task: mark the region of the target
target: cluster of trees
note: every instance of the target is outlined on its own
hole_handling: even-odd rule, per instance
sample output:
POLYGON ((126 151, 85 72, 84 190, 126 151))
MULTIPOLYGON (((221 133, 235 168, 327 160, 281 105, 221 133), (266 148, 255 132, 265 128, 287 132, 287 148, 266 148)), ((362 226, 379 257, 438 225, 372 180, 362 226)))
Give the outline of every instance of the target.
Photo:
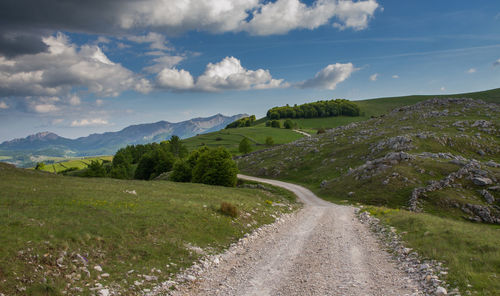
MULTIPOLYGON (((279 120, 273 119, 275 120, 270 120, 266 121, 266 127, 281 128, 282 126, 281 121, 279 120)), ((297 123, 296 123, 289 119, 286 119, 283 124, 283 127, 287 129, 292 129, 297 127, 297 123)))
POLYGON ((291 106, 287 105, 282 107, 275 107, 267 111, 267 116, 269 119, 276 120, 282 118, 312 118, 321 117, 346 116, 360 116, 360 108, 354 103, 344 99, 336 99, 334 100, 320 101, 298 105, 291 106))
POLYGON ((177 160, 174 165, 170 176, 170 180, 178 182, 189 182, 200 183, 230 187, 236 186, 238 169, 236 164, 232 157, 231 153, 222 147, 212 149, 205 147, 203 147, 190 153, 187 158, 177 160))
POLYGON ((252 125, 251 124, 256 120, 255 114, 250 116, 241 118, 231 123, 226 126, 226 129, 233 128, 247 127, 252 125))
POLYGON ((281 128, 281 122, 278 120, 270 120, 266 121, 266 127, 281 128))
POLYGON ((211 149, 204 147, 189 153, 178 136, 172 136, 170 140, 159 143, 154 143, 142 145, 131 145, 117 151, 111 163, 107 163, 96 161, 92 161, 88 168, 82 175, 88 177, 109 177, 121 179, 130 179, 151 180, 164 173, 169 173, 168 179, 173 181, 203 183, 212 185, 231 186, 236 186, 238 169, 230 153, 224 148, 211 149))

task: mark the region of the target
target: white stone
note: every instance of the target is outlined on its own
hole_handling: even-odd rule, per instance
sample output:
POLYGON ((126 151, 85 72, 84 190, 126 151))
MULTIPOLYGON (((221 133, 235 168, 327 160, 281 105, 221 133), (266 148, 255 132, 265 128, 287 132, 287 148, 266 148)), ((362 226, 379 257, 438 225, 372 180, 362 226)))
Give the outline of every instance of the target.
POLYGON ((96 265, 95 267, 94 265, 94 270, 101 272, 103 271, 102 267, 98 265, 96 265))
POLYGON ((435 294, 436 296, 440 296, 447 295, 447 291, 446 289, 442 287, 438 287, 436 290, 435 294))
POLYGON ((107 289, 103 289, 98 291, 99 295, 100 296, 109 296, 110 294, 109 290, 107 289))

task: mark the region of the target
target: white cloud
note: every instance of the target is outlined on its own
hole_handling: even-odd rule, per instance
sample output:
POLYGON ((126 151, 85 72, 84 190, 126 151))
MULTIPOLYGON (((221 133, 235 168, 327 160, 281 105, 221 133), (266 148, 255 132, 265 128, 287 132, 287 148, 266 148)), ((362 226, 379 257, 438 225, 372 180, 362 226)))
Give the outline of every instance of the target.
POLYGON ((99 106, 103 105, 104 103, 104 101, 100 99, 97 99, 95 102, 96 105, 99 106))
POLYGON ((467 70, 467 73, 472 74, 477 72, 478 71, 474 68, 469 68, 471 69, 467 70))
POLYGON ((48 51, 36 54, 19 56, 11 59, 0 58, 0 95, 25 96, 44 96, 67 95, 74 87, 85 88, 92 93, 102 96, 116 96, 123 91, 134 88, 139 79, 134 73, 109 59, 97 45, 88 45, 78 46, 71 43, 66 35, 59 33, 57 35, 43 38, 43 42, 48 46, 48 51))
POLYGON ((334 15, 341 21, 334 24, 334 26, 342 30, 347 28, 351 28, 355 30, 362 30, 367 28, 369 19, 373 17, 374 13, 379 6, 379 4, 374 0, 370 0, 366 1, 360 1, 356 2, 350 1, 339 1, 337 8, 334 15))
POLYGON ((167 68, 172 68, 176 66, 182 61, 185 59, 185 56, 175 55, 174 56, 162 54, 163 55, 159 57, 152 60, 154 64, 151 66, 145 67, 144 70, 150 73, 158 73, 164 69, 167 68))
POLYGON ((59 110, 61 109, 53 104, 33 104, 32 106, 32 110, 38 113, 49 113, 54 112, 59 110))
POLYGON ((172 50, 172 48, 168 46, 167 47, 168 42, 165 36, 161 34, 153 32, 149 32, 147 35, 137 36, 130 36, 126 38, 130 41, 132 41, 138 43, 150 43, 150 47, 151 49, 162 50, 172 50))
POLYGON ((336 88, 337 84, 342 82, 349 78, 352 73, 358 70, 352 63, 346 63, 344 64, 338 63, 334 64, 330 64, 317 73, 314 78, 305 81, 297 84, 298 87, 305 88, 319 88, 332 90, 336 88))
POLYGON ((94 118, 92 119, 86 119, 76 120, 72 121, 71 126, 74 127, 94 126, 108 125, 109 123, 107 120, 99 118, 94 118))
POLYGON ((72 106, 76 106, 81 104, 81 98, 74 94, 68 99, 68 101, 72 106))
POLYGON ((177 90, 189 90, 194 88, 194 80, 192 76, 188 71, 183 70, 171 69, 167 68, 158 73, 157 78, 158 83, 160 87, 168 89, 177 90))
POLYGON ((446 89, 444 86, 440 88, 441 91, 445 91, 446 89))
POLYGON ((336 19, 334 25, 341 29, 351 28, 355 30, 365 30, 379 5, 375 0, 363 0, 355 2, 351 0, 317 0, 308 5, 298 0, 278 0, 274 1, 252 0, 199 0, 195 1, 175 0, 147 0, 132 3, 124 9, 124 13, 120 17, 120 26, 125 29, 150 27, 159 28, 168 33, 175 33, 192 30, 200 30, 220 33, 246 31, 255 35, 283 34, 295 29, 314 29, 323 25, 330 24, 331 19, 336 19))
POLYGON ((4 101, 0 101, 0 109, 8 109, 9 107, 4 101))
POLYGON ((496 60, 493 64, 495 66, 500 66, 500 59, 496 60))
POLYGON ((392 78, 394 79, 398 79, 401 77, 398 75, 393 75, 392 78))
POLYGON ((369 79, 372 81, 376 81, 378 78, 379 74, 377 73, 374 74, 369 77, 369 79))
POLYGON ((289 86, 280 79, 273 79, 269 71, 264 69, 252 70, 245 69, 237 58, 231 57, 227 57, 215 64, 209 63, 206 67, 205 72, 195 80, 189 72, 183 69, 179 70, 174 68, 166 68, 159 72, 157 76, 157 82, 160 88, 175 90, 216 91, 231 90, 262 89, 284 87, 289 86))

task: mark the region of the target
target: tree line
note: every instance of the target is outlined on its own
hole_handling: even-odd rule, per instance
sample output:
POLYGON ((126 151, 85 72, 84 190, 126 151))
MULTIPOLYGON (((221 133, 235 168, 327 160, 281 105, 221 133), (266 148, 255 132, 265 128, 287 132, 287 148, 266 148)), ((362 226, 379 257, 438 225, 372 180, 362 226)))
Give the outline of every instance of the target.
POLYGON ((275 107, 267 111, 267 117, 270 119, 275 120, 283 118, 312 118, 323 117, 346 116, 360 116, 360 109, 358 105, 345 99, 336 99, 334 100, 324 100, 311 103, 307 103, 300 105, 289 106, 275 107))
POLYGON ((250 115, 252 116, 241 118, 229 124, 225 127, 225 129, 234 128, 247 127, 251 126, 251 125, 256 119, 255 115, 250 115))
POLYGON ((230 153, 226 149, 221 147, 214 149, 203 147, 190 153, 188 151, 178 136, 172 136, 170 140, 159 143, 153 143, 141 145, 130 145, 117 151, 111 163, 105 163, 97 161, 92 161, 88 168, 82 175, 88 177, 108 177, 122 179, 128 179, 151 180, 166 173, 165 179, 180 182, 188 182, 203 183, 212 185, 231 186, 236 186, 238 169, 230 153))

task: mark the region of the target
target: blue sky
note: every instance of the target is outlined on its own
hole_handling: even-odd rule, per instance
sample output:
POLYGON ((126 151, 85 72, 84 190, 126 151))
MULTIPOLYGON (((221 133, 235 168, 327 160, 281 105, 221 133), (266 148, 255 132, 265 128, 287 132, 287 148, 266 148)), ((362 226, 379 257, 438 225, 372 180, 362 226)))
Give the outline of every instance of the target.
POLYGON ((62 7, 58 1, 46 1, 43 15, 37 12, 37 2, 8 0, 0 4, 0 83, 0 142, 46 130, 71 138, 102 132, 119 130, 129 125, 164 120, 173 122, 220 113, 227 115, 245 113, 263 116, 269 107, 332 98, 363 99, 398 95, 456 93, 499 88, 500 68, 500 1, 394 1, 375 0, 353 1, 322 0, 312 1, 286 0, 261 1, 257 0, 202 0, 196 1, 166 0, 126 1, 88 1, 85 6, 70 0, 62 7))

